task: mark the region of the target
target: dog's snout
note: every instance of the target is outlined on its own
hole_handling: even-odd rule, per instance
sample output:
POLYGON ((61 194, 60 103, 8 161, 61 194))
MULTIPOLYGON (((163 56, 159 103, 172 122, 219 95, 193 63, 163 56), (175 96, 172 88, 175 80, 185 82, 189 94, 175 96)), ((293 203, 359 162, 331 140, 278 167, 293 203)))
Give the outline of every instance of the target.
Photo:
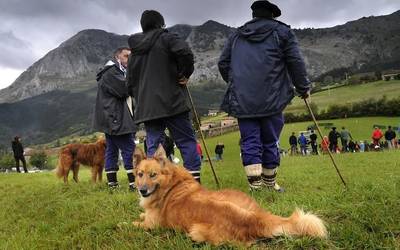
POLYGON ((142 195, 146 195, 147 193, 147 189, 139 189, 139 190, 142 195))

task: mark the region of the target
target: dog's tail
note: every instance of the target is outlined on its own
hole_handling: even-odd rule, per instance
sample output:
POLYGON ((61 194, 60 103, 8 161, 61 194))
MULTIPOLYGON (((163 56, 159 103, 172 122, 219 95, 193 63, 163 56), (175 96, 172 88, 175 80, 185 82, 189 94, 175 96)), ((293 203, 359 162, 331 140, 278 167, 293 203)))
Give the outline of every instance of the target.
POLYGON ((69 150, 66 147, 59 152, 59 156, 58 165, 56 169, 56 176, 59 178, 61 178, 65 176, 66 174, 66 168, 65 170, 67 164, 70 164, 71 158, 69 150))
POLYGON ((58 178, 62 178, 65 174, 65 172, 62 162, 62 154, 60 154, 59 157, 58 165, 56 169, 56 175, 58 178))
POLYGON ((287 218, 283 218, 278 216, 270 215, 269 222, 267 222, 270 227, 268 233, 272 236, 288 235, 307 236, 322 238, 327 238, 327 230, 325 226, 323 221, 315 215, 311 213, 306 213, 300 209, 296 209, 292 215, 287 218))

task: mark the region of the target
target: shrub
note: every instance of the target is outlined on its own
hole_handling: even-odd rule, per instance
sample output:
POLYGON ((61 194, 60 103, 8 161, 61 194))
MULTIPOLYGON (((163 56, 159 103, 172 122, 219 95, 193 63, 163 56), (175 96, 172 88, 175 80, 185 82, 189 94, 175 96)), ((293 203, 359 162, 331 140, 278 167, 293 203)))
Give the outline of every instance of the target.
POLYGON ((47 167, 47 156, 45 152, 43 151, 39 151, 37 152, 36 152, 30 157, 29 162, 31 165, 39 169, 46 169, 47 167))
POLYGON ((4 171, 4 170, 8 169, 11 170, 11 168, 15 166, 15 162, 14 158, 12 154, 4 154, 0 155, 0 170, 4 171))

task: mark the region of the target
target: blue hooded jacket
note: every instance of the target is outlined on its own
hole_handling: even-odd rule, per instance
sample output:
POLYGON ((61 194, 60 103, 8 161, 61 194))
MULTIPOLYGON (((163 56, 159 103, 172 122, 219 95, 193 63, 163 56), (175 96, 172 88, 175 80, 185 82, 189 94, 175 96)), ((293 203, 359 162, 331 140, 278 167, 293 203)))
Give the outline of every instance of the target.
POLYGON ((229 85, 222 104, 221 109, 233 116, 239 118, 249 118, 270 116, 277 114, 283 111, 289 102, 293 99, 295 90, 300 95, 305 94, 310 88, 310 81, 308 80, 304 62, 300 52, 297 40, 292 30, 285 24, 275 20, 260 18, 254 18, 236 31, 228 40, 225 45, 218 64, 220 72, 223 78, 229 85))

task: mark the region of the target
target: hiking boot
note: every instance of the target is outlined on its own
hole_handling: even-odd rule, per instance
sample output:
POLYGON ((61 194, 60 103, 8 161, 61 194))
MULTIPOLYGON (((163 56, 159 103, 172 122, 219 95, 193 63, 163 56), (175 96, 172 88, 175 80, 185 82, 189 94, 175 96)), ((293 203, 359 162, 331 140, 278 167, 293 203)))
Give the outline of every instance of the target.
POLYGON ((281 193, 285 192, 284 188, 282 188, 279 184, 275 183, 274 186, 266 186, 268 190, 269 190, 281 193))
POLYGON ((118 183, 108 183, 108 189, 111 191, 115 191, 119 190, 120 186, 118 183))
POLYGON ((250 189, 253 190, 259 190, 261 189, 263 185, 261 177, 262 169, 262 168, 261 164, 251 164, 253 165, 249 165, 245 166, 245 170, 246 174, 249 184, 250 189))
POLYGON ((129 185, 129 191, 132 192, 136 192, 136 190, 137 190, 135 185, 134 184, 130 184, 132 185, 129 185))
POLYGON ((260 190, 263 188, 263 184, 261 178, 261 176, 248 176, 247 179, 248 177, 249 186, 251 191, 255 191, 260 190))
POLYGON ((277 173, 276 168, 263 168, 261 176, 262 182, 265 187, 270 190, 277 191, 275 192, 283 193, 284 191, 284 190, 280 185, 276 183, 276 177, 277 173))

